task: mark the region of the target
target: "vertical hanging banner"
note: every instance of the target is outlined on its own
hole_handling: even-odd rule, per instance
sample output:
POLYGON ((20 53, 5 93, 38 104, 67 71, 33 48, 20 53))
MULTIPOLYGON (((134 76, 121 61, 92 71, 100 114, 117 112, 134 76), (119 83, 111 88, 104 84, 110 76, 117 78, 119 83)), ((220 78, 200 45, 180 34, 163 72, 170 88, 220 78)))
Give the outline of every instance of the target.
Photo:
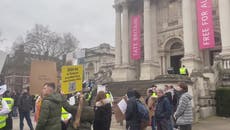
POLYGON ((214 48, 215 46, 214 33, 213 22, 212 5, 212 0, 197 0, 197 4, 196 2, 197 8, 197 16, 198 28, 199 46, 200 49, 214 48))
POLYGON ((75 66, 63 66, 62 69, 62 84, 61 89, 64 94, 66 94, 73 93, 77 91, 81 91, 82 89, 83 72, 83 67, 82 65, 79 65, 75 66))
POLYGON ((140 40, 141 36, 141 22, 140 24, 141 16, 139 15, 135 15, 137 16, 132 16, 131 19, 131 59, 135 60, 139 60, 141 57, 141 38, 140 40))

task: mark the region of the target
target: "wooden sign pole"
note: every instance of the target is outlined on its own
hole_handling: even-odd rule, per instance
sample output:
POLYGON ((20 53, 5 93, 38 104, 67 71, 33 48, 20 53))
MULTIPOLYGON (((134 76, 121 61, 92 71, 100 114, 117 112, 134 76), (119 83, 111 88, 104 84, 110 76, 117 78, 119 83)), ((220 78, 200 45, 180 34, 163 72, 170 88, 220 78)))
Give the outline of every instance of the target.
POLYGON ((73 124, 73 125, 76 130, 79 125, 80 127, 80 122, 81 114, 83 107, 83 103, 84 101, 82 93, 80 96, 79 103, 77 108, 77 112, 75 116, 75 120, 73 124))

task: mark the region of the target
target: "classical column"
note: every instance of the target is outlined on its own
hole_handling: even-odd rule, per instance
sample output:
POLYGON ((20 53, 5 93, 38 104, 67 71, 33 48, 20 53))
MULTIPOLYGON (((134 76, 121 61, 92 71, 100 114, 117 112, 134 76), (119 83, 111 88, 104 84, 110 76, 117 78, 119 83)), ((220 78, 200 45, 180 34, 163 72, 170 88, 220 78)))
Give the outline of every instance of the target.
POLYGON ((122 43, 121 38, 121 9, 120 5, 115 5, 114 7, 116 12, 116 16, 115 31, 115 46, 116 44, 115 53, 115 64, 116 66, 120 66, 122 62, 122 61, 121 57, 122 58, 121 43, 122 43))
POLYGON ((219 2, 219 15, 220 21, 221 33, 222 47, 222 51, 221 55, 224 56, 230 56, 230 35, 229 37, 230 31, 230 0, 218 0, 219 2))
POLYGON ((144 0, 144 61, 145 63, 149 63, 150 62, 152 58, 151 53, 152 49, 151 51, 152 47, 151 40, 151 13, 150 0, 144 0))
POLYGON ((160 69, 158 60, 158 56, 157 51, 158 51, 157 42, 157 36, 156 13, 156 2, 157 1, 153 0, 151 4, 151 0, 144 0, 144 63, 141 64, 141 74, 140 79, 143 80, 147 80, 154 79, 155 76, 160 74, 160 69))
MULTIPOLYGON (((121 46, 121 50, 120 50, 122 54, 121 66, 116 66, 114 70, 113 69, 112 77, 114 81, 128 81, 135 80, 137 79, 136 72, 134 67, 130 65, 130 58, 129 37, 129 19, 128 0, 123 0, 120 4, 122 5, 123 21, 122 29, 122 42, 120 42, 121 43, 123 43, 119 46, 121 46)), ((120 25, 118 24, 116 24, 116 44, 118 44, 119 42, 121 32, 120 34, 119 32, 121 31, 119 28, 120 25)), ((119 14, 116 14, 117 20, 116 18, 116 22, 117 22, 121 21, 118 19, 121 19, 119 14)))
POLYGON ((197 28, 196 13, 196 1, 194 0, 182 0, 182 4, 183 22, 184 42, 184 58, 182 58, 182 64, 186 66, 187 67, 189 72, 190 72, 194 69, 199 69, 200 65, 199 67, 200 62, 198 44, 197 28))
POLYGON ((123 65, 127 65, 128 66, 130 62, 129 59, 129 49, 130 51, 129 46, 129 21, 128 8, 128 4, 129 3, 125 2, 122 4, 123 10, 123 32, 122 37, 123 35, 122 40, 122 63, 123 65))

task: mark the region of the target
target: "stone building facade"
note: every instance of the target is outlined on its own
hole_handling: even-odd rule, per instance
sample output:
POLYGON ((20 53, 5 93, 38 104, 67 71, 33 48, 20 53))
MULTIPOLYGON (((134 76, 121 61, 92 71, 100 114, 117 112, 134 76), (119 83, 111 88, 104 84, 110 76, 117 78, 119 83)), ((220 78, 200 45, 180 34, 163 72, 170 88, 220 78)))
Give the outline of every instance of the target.
POLYGON ((210 68, 213 66, 215 57, 218 55, 225 59, 229 59, 230 55, 230 37, 228 36, 230 33, 230 0, 212 0, 213 6, 213 16, 215 40, 215 48, 202 50, 199 49, 198 44, 197 20, 196 13, 196 0, 115 0, 114 7, 116 13, 115 36, 116 49, 115 50, 115 68, 113 72, 112 78, 116 81, 146 80, 154 79, 157 75, 166 74, 168 68, 173 67, 177 73, 181 64, 185 65, 190 73, 194 70, 201 70, 205 68, 210 68), (141 29, 142 59, 138 61, 135 61, 130 58, 130 38, 131 36, 130 31, 131 16, 138 14, 141 16, 141 29))
POLYGON ((85 49, 85 57, 79 60, 83 60, 84 70, 84 80, 95 79, 95 78, 106 77, 111 77, 112 70, 114 67, 115 53, 114 55, 115 48, 110 45, 111 44, 103 43, 96 47, 85 49))

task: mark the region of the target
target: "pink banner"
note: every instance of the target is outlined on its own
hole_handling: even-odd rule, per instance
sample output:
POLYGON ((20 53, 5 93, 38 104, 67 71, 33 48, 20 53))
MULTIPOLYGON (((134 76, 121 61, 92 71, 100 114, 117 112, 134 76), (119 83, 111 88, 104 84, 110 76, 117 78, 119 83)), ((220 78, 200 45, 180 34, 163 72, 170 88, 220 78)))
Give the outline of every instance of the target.
POLYGON ((132 16, 131 21, 131 59, 135 60, 139 60, 141 57, 141 38, 140 40, 141 36, 141 23, 140 25, 141 20, 140 22, 141 18, 140 15, 135 15, 137 16, 132 16))
POLYGON ((212 4, 212 0, 197 0, 197 14, 198 28, 199 46, 200 49, 213 48, 215 47, 214 31, 213 24, 212 4))

